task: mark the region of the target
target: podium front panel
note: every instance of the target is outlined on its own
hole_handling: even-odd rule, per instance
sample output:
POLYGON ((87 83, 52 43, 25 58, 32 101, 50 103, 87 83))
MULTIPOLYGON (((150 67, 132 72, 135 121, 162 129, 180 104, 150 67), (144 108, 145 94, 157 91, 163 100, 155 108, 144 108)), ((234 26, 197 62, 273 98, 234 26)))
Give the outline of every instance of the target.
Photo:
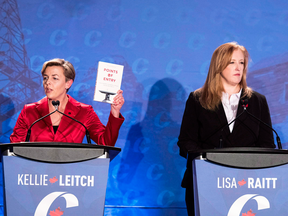
POLYGON ((193 175, 195 206, 198 210, 196 215, 207 216, 207 215, 220 216, 228 216, 259 215, 263 216, 280 215, 287 215, 288 209, 288 165, 284 165, 275 167, 260 169, 243 169, 233 168, 215 164, 204 160, 199 160, 197 159, 193 161, 193 175))
POLYGON ((74 163, 67 163, 59 164, 38 162, 18 157, 8 156, 3 156, 4 182, 5 201, 6 215, 10 216, 31 215, 37 216, 56 215, 103 215, 108 174, 109 164, 109 159, 104 158, 74 163))

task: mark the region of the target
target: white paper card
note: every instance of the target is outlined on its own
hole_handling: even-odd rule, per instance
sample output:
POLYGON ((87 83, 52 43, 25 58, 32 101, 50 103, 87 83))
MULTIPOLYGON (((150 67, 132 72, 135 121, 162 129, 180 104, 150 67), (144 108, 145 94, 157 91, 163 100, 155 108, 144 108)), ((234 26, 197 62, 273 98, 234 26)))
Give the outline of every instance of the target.
POLYGON ((118 90, 121 89, 121 85, 123 73, 124 66, 110 63, 103 62, 99 61, 98 66, 96 82, 94 96, 94 101, 98 101, 108 103, 113 103, 113 98, 115 97, 118 90))

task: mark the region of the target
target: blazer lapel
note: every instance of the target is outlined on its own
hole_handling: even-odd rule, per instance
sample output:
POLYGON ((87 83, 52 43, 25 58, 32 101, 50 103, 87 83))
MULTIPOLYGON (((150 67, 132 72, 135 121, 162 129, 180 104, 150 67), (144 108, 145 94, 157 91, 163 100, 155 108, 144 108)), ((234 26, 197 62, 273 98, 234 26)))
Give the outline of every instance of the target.
MULTIPOLYGON (((42 117, 48 114, 49 114, 48 100, 47 97, 45 97, 39 101, 37 106, 36 107, 37 110, 40 116, 42 117)), ((49 116, 47 117, 42 120, 50 130, 53 134, 54 133, 51 120, 49 116)))
MULTIPOLYGON (((75 118, 80 110, 80 106, 81 106, 79 102, 78 102, 68 95, 69 99, 67 104, 65 108, 64 114, 65 114, 73 118, 75 118)), ((59 133, 58 132, 57 134, 58 130, 63 134, 66 128, 71 127, 71 124, 75 123, 73 122, 75 121, 71 119, 63 115, 63 116, 60 123, 59 127, 56 133, 56 138, 59 133)))
POLYGON ((221 124, 221 128, 223 128, 223 131, 222 135, 224 136, 225 135, 230 133, 229 127, 226 125, 228 124, 225 112, 223 106, 221 101, 219 107, 216 112, 218 116, 219 120, 219 121, 221 124), (226 127, 224 128, 222 127, 226 127))
MULTIPOLYGON (((241 101, 246 99, 246 97, 242 98, 243 94, 243 90, 242 90, 238 105, 237 113, 235 118, 237 118, 244 110, 243 105, 242 107, 242 103, 241 101)), ((239 120, 241 119, 241 115, 239 118, 235 120, 234 128, 235 128, 237 128, 240 123, 239 120)), ((234 129, 233 130, 232 132, 234 132, 234 129)))

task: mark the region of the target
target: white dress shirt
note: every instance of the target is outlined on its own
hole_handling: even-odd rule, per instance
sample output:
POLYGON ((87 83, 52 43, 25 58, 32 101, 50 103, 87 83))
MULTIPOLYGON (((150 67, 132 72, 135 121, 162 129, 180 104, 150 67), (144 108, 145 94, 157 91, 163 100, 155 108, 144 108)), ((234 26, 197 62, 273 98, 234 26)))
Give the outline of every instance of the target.
MULTIPOLYGON (((242 89, 240 89, 240 91, 238 93, 234 94, 231 95, 229 99, 229 94, 225 92, 222 93, 222 97, 221 99, 224 110, 226 115, 227 121, 229 123, 235 119, 236 118, 238 106, 241 95, 242 89)), ((229 125, 230 132, 232 133, 235 121, 229 125)))

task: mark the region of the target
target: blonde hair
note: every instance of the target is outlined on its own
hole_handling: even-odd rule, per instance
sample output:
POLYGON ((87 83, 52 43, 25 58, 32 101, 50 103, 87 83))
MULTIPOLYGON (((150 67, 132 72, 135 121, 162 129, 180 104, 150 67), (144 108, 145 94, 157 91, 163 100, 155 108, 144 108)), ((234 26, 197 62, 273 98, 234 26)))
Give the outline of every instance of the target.
MULTIPOLYGON (((47 67, 54 66, 59 66, 63 68, 64 70, 65 81, 73 80, 74 81, 76 73, 75 74, 75 70, 73 66, 70 62, 63 59, 56 58, 45 62, 43 65, 41 72, 42 76, 43 76, 47 67)), ((70 89, 67 89, 67 93, 68 91, 70 89)))
POLYGON ((244 67, 242 79, 239 84, 242 89, 243 97, 246 96, 250 98, 252 94, 252 89, 247 86, 246 78, 247 74, 249 57, 249 54, 245 47, 240 45, 235 42, 229 42, 231 43, 226 43, 218 47, 214 52, 212 56, 207 77, 205 82, 202 88, 195 90, 194 94, 200 96, 199 100, 201 105, 206 109, 211 110, 216 110, 221 101, 222 93, 224 90, 223 85, 221 79, 221 74, 225 68, 229 65, 232 58, 233 52, 238 49, 242 51, 244 55, 244 67))

